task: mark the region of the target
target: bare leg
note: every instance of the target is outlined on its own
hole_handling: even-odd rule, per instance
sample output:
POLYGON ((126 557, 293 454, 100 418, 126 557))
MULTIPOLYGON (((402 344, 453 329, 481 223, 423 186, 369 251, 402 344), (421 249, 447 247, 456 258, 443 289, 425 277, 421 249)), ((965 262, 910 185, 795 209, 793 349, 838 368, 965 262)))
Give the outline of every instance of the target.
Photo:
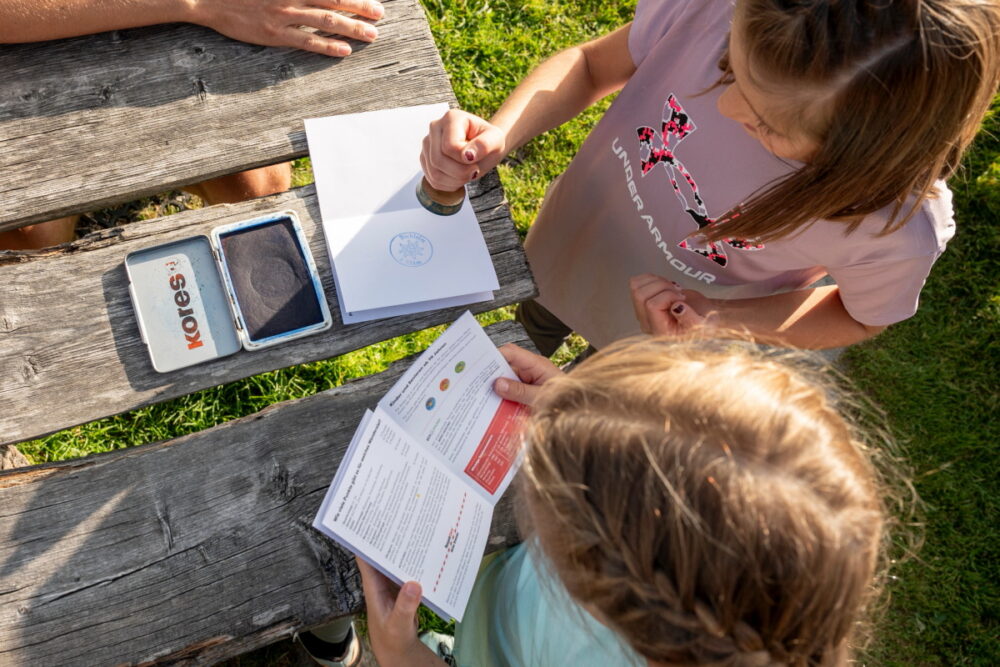
POLYGON ((279 193, 288 190, 291 184, 291 163, 282 163, 219 177, 183 188, 200 197, 209 205, 238 202, 253 198, 279 193))
MULTIPOLYGON (((186 187, 185 190, 197 195, 210 205, 236 202, 287 191, 291 184, 291 163, 283 163, 223 176, 186 187)), ((75 226, 79 219, 79 214, 0 233, 0 250, 22 250, 43 248, 71 241, 75 238, 75 226)))
POLYGON ((0 471, 23 467, 31 465, 30 461, 13 445, 0 445, 0 471))
POLYGON ((27 250, 38 249, 57 245, 74 240, 75 236, 75 226, 79 219, 79 214, 23 227, 10 231, 0 232, 0 250, 27 250))

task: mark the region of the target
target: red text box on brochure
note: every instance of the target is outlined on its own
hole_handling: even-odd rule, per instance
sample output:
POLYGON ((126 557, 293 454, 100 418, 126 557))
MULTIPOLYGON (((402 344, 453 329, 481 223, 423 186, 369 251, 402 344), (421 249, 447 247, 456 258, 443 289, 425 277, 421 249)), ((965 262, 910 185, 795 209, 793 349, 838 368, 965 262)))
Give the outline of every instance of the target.
POLYGON ((503 400, 465 470, 466 474, 490 492, 494 493, 507 474, 516 458, 520 444, 520 432, 522 423, 528 412, 528 407, 512 401, 503 400))

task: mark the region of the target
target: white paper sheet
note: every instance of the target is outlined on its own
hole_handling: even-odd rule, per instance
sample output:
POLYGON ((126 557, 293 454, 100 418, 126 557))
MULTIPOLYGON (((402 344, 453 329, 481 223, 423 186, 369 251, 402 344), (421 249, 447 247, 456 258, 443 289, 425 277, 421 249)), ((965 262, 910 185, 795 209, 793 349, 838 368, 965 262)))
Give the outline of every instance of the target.
POLYGON ((418 159, 429 124, 444 114, 448 105, 436 104, 305 120, 323 227, 333 265, 344 322, 348 323, 489 300, 499 285, 491 258, 469 201, 453 216, 436 216, 421 207, 414 193, 422 175, 418 159))

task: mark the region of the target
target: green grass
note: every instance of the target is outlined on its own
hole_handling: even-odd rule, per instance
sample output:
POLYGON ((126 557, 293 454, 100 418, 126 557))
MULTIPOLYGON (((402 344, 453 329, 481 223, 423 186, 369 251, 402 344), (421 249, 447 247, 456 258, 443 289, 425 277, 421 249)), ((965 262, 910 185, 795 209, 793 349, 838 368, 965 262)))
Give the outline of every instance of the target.
MULTIPOLYGON (((1000 665, 1000 585, 1000 485, 996 442, 1000 442, 997 333, 1000 329, 1000 145, 1000 99, 961 176, 953 180, 960 230, 929 279, 918 315, 844 355, 848 375, 886 409, 893 432, 903 441, 916 473, 916 487, 926 503, 926 541, 918 557, 902 566, 890 587, 893 603, 882 623, 872 654, 873 662, 889 665, 1000 665)), ((462 108, 487 117, 534 64, 557 50, 614 29, 630 19, 635 0, 617 3, 599 0, 424 0, 431 26, 462 108)), ((383 343, 336 359, 274 372, 63 432, 22 446, 35 462, 57 460, 183 435, 256 411, 274 402, 305 396, 385 368, 392 361, 425 348, 437 334, 434 329, 383 343)), ((607 103, 524 147, 499 168, 518 228, 524 233, 534 216, 548 183, 562 171, 607 103)), ((284 643, 232 664, 291 664, 284 643)), ((173 211, 172 198, 165 204, 144 200, 130 209, 131 220, 173 211)), ((311 179, 306 159, 296 162, 295 185, 311 179)), ((510 318, 510 309, 501 309, 480 321, 510 318)), ((429 614, 423 620, 428 627, 440 627, 429 614)))
POLYGON ((958 233, 936 265, 921 297, 921 308, 914 318, 891 328, 875 340, 848 351, 845 362, 856 383, 885 407, 896 435, 903 440, 916 472, 915 484, 926 505, 926 539, 917 559, 902 566, 875 654, 889 665, 1000 665, 1000 457, 996 456, 1000 433, 1000 385, 998 381, 1000 307, 1000 101, 998 97, 962 173, 952 180, 958 219, 958 233))

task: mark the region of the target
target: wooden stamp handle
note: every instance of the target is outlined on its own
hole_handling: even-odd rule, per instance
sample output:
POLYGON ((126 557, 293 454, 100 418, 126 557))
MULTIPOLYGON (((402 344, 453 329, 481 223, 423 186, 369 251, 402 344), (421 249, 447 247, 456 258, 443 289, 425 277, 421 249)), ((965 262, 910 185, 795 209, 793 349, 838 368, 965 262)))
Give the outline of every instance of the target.
POLYGON ((418 185, 416 194, 419 202, 426 209, 438 215, 446 216, 455 214, 460 210, 465 199, 466 192, 464 186, 454 191, 443 191, 433 188, 424 176, 418 185))

